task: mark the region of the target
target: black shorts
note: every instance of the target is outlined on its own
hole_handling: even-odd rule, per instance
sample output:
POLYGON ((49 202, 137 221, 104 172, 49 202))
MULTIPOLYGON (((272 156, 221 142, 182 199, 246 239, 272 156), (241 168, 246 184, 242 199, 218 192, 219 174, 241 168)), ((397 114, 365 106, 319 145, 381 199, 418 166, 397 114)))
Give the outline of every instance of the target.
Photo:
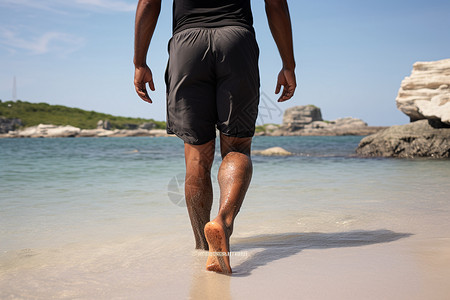
POLYGON ((175 34, 169 42, 169 59, 165 77, 167 89, 167 132, 175 134, 187 143, 197 145, 203 144, 215 138, 216 134, 216 128, 225 135, 235 137, 253 137, 255 129, 255 124, 258 112, 260 80, 258 66, 259 49, 253 32, 245 28, 237 26, 228 26, 215 28, 199 28, 187 29, 175 34))

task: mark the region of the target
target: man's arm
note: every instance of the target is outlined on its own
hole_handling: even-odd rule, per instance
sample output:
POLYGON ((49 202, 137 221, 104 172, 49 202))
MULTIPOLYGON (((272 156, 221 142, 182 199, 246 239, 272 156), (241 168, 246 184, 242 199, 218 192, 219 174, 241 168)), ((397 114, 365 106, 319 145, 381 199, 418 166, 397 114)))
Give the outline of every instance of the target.
POLYGON ((295 67, 295 62, 293 50, 293 45, 291 24, 287 1, 285 0, 265 0, 266 13, 270 29, 279 51, 282 60, 283 66, 278 76, 276 89, 275 93, 278 94, 280 92, 281 86, 283 86, 283 90, 278 102, 286 101, 292 97, 296 88, 295 67))
POLYGON ((149 96, 146 87, 146 83, 148 83, 151 90, 154 91, 155 89, 151 71, 147 65, 146 58, 151 39, 159 16, 161 5, 161 0, 139 0, 136 11, 135 30, 135 39, 134 60, 135 70, 134 83, 136 91, 140 98, 147 102, 152 103, 152 101, 149 96))

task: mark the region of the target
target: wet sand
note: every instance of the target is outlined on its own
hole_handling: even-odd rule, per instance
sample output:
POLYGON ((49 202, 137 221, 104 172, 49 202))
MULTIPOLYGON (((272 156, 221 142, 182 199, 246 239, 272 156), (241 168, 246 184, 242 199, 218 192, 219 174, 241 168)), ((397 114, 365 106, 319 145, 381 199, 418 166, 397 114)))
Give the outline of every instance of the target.
POLYGON ((364 229, 351 228, 338 232, 283 232, 281 227, 277 228, 278 232, 266 233, 245 231, 250 224, 244 221, 237 227, 238 233, 231 240, 231 265, 234 271, 231 276, 205 271, 208 251, 194 250, 190 228, 186 226, 187 216, 180 216, 172 219, 173 233, 163 235, 139 235, 112 241, 96 241, 70 244, 63 247, 29 249, 3 254, 0 263, 0 299, 46 299, 50 298, 67 299, 145 299, 265 299, 269 298, 302 299, 447 299, 450 294, 450 238, 448 220, 438 214, 434 217, 395 219, 385 222, 385 229, 376 229, 368 226, 364 229))
MULTIPOLYGON (((220 275, 209 272, 193 272, 188 295, 181 293, 177 296, 195 299, 262 299, 273 298, 294 299, 447 299, 450 294, 450 238, 429 238, 418 236, 401 236, 397 241, 385 242, 373 240, 374 244, 358 246, 351 242, 346 246, 347 241, 339 242, 343 234, 315 235, 316 243, 323 242, 327 245, 334 237, 337 248, 317 245, 298 251, 291 248, 292 255, 275 253, 277 246, 270 242, 260 244, 261 248, 249 250, 249 257, 232 257, 233 276, 220 275), (265 255, 259 254, 266 251, 265 255)), ((365 242, 371 243, 371 238, 376 239, 377 232, 368 232, 350 233, 346 238, 357 239, 366 233, 369 237, 365 242)), ((204 263, 199 259, 194 265, 200 269, 204 263)), ((160 290, 160 296, 164 296, 164 290, 160 290)))

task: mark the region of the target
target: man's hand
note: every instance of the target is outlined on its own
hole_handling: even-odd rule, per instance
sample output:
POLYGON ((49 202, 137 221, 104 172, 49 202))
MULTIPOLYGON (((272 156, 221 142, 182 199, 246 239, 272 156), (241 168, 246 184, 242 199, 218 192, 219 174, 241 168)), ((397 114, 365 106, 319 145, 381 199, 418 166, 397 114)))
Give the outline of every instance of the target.
POLYGON ((155 89, 151 70, 150 69, 146 64, 145 66, 137 67, 135 69, 134 83, 136 91, 140 98, 145 101, 149 103, 153 103, 149 96, 146 88, 146 84, 148 83, 151 90, 154 91, 155 89))
POLYGON ((296 83, 296 79, 294 71, 292 70, 284 69, 284 68, 279 72, 278 77, 277 84, 275 92, 275 94, 277 94, 281 91, 281 86, 283 86, 283 90, 278 102, 282 102, 291 99, 294 94, 297 85, 296 83))

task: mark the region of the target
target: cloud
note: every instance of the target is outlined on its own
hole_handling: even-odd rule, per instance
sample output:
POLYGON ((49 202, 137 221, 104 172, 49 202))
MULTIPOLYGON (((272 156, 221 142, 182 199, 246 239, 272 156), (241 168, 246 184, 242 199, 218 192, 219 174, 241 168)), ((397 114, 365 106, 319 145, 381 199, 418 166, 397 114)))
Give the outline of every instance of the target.
POLYGON ((18 35, 16 31, 5 28, 0 28, 0 43, 11 51, 20 50, 27 50, 30 54, 39 55, 50 53, 54 53, 61 56, 64 56, 77 50, 84 45, 84 39, 73 35, 61 32, 46 32, 38 36, 26 38, 18 35))

